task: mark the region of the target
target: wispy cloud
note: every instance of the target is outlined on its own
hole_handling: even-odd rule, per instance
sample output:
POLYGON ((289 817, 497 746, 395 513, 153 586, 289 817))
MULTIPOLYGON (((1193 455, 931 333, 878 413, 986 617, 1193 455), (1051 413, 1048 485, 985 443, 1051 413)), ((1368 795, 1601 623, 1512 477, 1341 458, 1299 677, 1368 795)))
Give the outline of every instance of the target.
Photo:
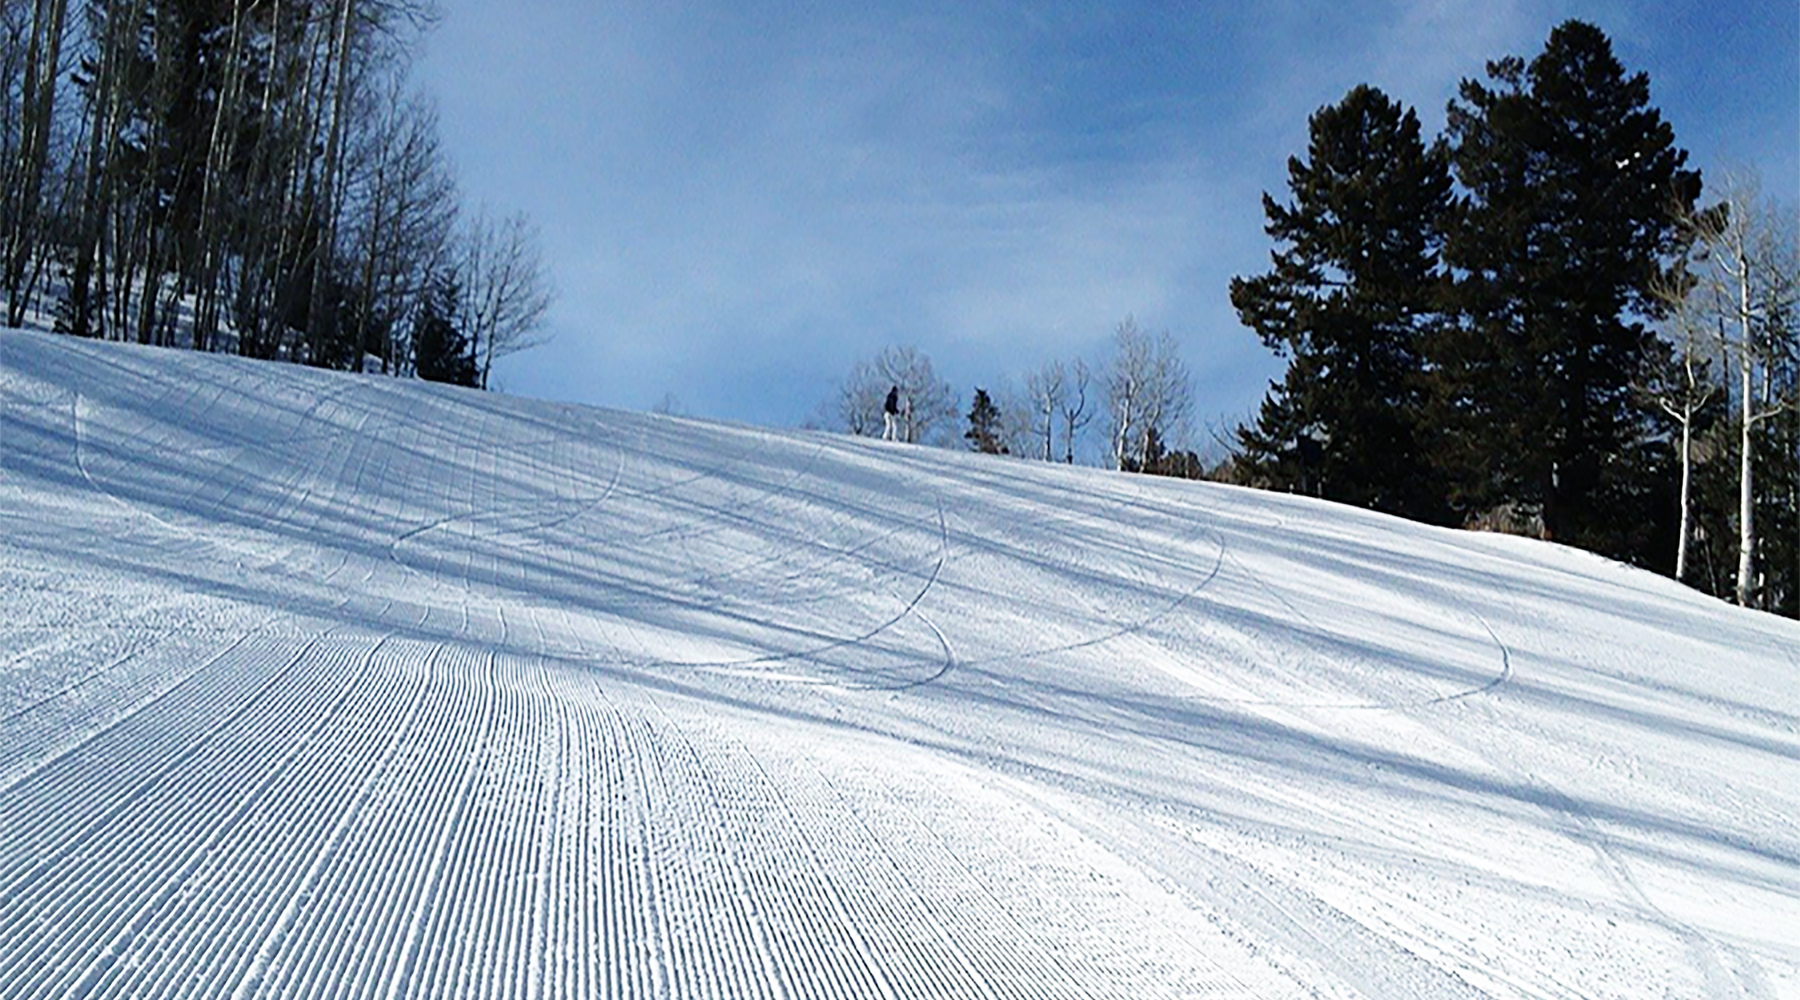
MULTIPOLYGON (((1229 278, 1267 265, 1259 195, 1283 186, 1285 158, 1304 149, 1306 116, 1365 80, 1416 106, 1433 129, 1458 81, 1502 53, 1531 54, 1557 20, 1582 13, 1563 0, 1419 0, 1328 5, 1289 0, 1254 5, 1026 3, 1003 0, 860 6, 526 0, 501 8, 468 0, 444 0, 450 16, 428 70, 445 97, 446 125, 473 193, 538 217, 562 285, 555 345, 522 357, 502 374, 519 390, 644 408, 671 390, 694 412, 780 423, 801 420, 855 359, 894 342, 921 345, 960 385, 1017 373, 1045 358, 1095 351, 1126 312, 1183 340, 1212 412, 1242 414, 1278 367, 1236 322, 1224 297, 1229 278)), ((1634 2, 1580 5, 1640 53, 1667 48, 1634 2)))

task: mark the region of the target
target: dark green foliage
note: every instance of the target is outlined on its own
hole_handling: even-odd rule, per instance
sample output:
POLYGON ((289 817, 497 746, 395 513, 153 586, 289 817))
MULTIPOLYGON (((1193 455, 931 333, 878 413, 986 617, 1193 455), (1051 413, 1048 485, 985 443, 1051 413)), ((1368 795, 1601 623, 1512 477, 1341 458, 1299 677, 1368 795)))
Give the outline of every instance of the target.
POLYGON ((1206 470, 1197 453, 1191 450, 1169 451, 1162 440, 1161 433, 1153 426, 1147 430, 1144 457, 1142 462, 1130 456, 1125 459, 1124 471, 1175 478, 1198 480, 1205 478, 1206 470))
MULTIPOLYGON (((318 324, 310 326, 314 335, 306 342, 302 360, 311 366, 339 370, 358 370, 362 367, 363 353, 354 319, 359 303, 355 288, 340 279, 333 269, 328 268, 317 280, 323 284, 317 300, 321 313, 318 324)), ((287 322, 292 330, 307 330, 314 299, 310 292, 310 281, 295 280, 281 300, 289 309, 287 322)), ((310 279, 310 255, 309 266, 297 277, 310 279)))
MULTIPOLYGON (((1766 423, 1764 466, 1767 485, 1762 498, 1763 506, 1756 514, 1761 550, 1758 563, 1766 579, 1763 606, 1784 616, 1800 618, 1800 406, 1790 406, 1782 415, 1766 423)), ((1790 386, 1790 396, 1796 388, 1790 386)))
POLYGON ((1424 145, 1417 116, 1372 87, 1360 86, 1311 117, 1308 157, 1288 160, 1290 205, 1264 195, 1266 230, 1278 243, 1270 273, 1232 281, 1231 299, 1241 318, 1273 351, 1291 360, 1286 375, 1271 391, 1254 426, 1239 429, 1250 480, 1271 488, 1305 493, 1424 520, 1443 520, 1448 510, 1427 459, 1422 343, 1438 312, 1440 224, 1450 207, 1450 180, 1444 151, 1424 145))
POLYGON ((978 387, 968 416, 969 427, 964 436, 973 451, 989 454, 1007 454, 1009 450, 1004 443, 1001 424, 1002 420, 1000 412, 984 389, 978 387))
POLYGON ((1454 275, 1454 319, 1430 346, 1436 370, 1436 414, 1445 438, 1436 455, 1464 515, 1507 504, 1537 509, 1550 537, 1624 558, 1638 556, 1636 529, 1658 513, 1637 461, 1649 428, 1631 396, 1653 337, 1640 318, 1659 311, 1651 289, 1678 246, 1677 214, 1690 210, 1700 187, 1668 125, 1650 103, 1646 76, 1626 75, 1603 32, 1572 20, 1554 29, 1543 52, 1528 65, 1514 57, 1488 65, 1489 84, 1467 79, 1449 108, 1448 131, 1456 177, 1469 194, 1452 215, 1444 256, 1454 275))
POLYGON ((86 338, 99 336, 102 332, 99 323, 101 313, 96 307, 94 290, 91 275, 83 273, 71 279, 63 295, 56 302, 52 328, 58 333, 86 338))
POLYGON ((422 306, 416 321, 412 337, 416 372, 420 379, 467 386, 477 386, 479 374, 471 343, 460 327, 456 306, 459 296, 458 288, 451 281, 439 280, 434 283, 422 306))
MULTIPOLYGON (((1800 617, 1800 407, 1791 406, 1775 417, 1758 422, 1753 438, 1757 488, 1754 502, 1756 575, 1749 589, 1750 605, 1790 617, 1800 617)), ((1702 437, 1701 460, 1696 466, 1696 538, 1687 582, 1726 601, 1734 599, 1739 551, 1739 487, 1741 423, 1736 414, 1728 411, 1702 437)), ((1775 375, 1776 392, 1795 399, 1794 373, 1785 370, 1775 375)))
MULTIPOLYGON (((1290 365, 1240 439, 1229 473, 1237 481, 1335 499, 1411 516, 1529 531, 1666 571, 1671 570, 1680 514, 1680 430, 1661 409, 1687 388, 1649 326, 1686 285, 1673 270, 1685 253, 1700 181, 1651 100, 1646 76, 1626 74, 1601 30, 1574 20, 1555 28, 1539 56, 1492 62, 1484 81, 1465 80, 1449 109, 1446 140, 1426 147, 1414 116, 1369 86, 1312 116, 1307 157, 1289 160, 1289 205, 1264 196, 1267 230, 1278 244, 1269 273, 1232 282, 1231 298, 1243 321, 1290 365)), ((1798 420, 1761 427, 1758 449, 1774 476, 1758 499, 1757 520, 1775 527, 1759 544, 1764 605, 1800 606, 1800 424, 1798 420)), ((1715 592, 1730 581, 1736 515, 1730 503, 1735 449, 1715 410, 1695 413, 1690 581, 1715 592)))
POLYGON ((1290 400, 1285 384, 1305 385, 1309 378, 1306 369, 1316 370, 1318 366, 1312 359, 1295 357, 1290 363, 1290 371, 1283 384, 1273 384, 1261 405, 1256 426, 1238 428, 1240 452, 1234 463, 1234 480, 1240 484, 1313 496, 1322 496, 1323 448, 1318 432, 1290 400))

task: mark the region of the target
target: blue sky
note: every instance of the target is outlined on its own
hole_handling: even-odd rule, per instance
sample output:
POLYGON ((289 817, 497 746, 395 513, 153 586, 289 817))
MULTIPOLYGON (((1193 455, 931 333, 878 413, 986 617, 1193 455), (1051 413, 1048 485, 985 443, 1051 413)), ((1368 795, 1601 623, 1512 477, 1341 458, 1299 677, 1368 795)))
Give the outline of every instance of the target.
POLYGON ((902 342, 921 347, 964 397, 1054 357, 1100 357, 1112 328, 1126 315, 1179 339, 1195 377, 1200 424, 1222 426, 1250 414, 1281 367, 1237 321, 1225 296, 1229 279, 1267 266, 1259 194, 1284 191, 1285 159, 1304 150, 1306 116, 1365 81, 1414 106, 1434 133, 1459 78, 1480 75, 1488 58, 1536 54, 1553 25, 1577 16, 1605 29, 1628 70, 1650 73, 1653 98, 1701 169, 1752 168, 1778 197, 1800 200, 1800 9, 1792 2, 1566 2, 1544 0, 1300 3, 883 2, 836 4, 755 0, 438 0, 445 18, 426 43, 417 79, 440 102, 444 135, 468 203, 534 216, 561 295, 550 317, 552 344, 510 359, 496 373, 500 389, 522 395, 645 410, 671 392, 689 414, 784 427, 804 421, 860 358, 902 342))

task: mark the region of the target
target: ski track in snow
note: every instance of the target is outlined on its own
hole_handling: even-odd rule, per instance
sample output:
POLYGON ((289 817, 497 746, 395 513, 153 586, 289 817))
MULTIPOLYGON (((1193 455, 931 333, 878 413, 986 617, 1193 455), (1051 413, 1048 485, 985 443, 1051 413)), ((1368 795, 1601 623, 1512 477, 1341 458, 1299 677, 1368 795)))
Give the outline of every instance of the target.
POLYGON ((1579 553, 1435 531, 1303 500, 837 438, 612 413, 242 361, 0 332, 0 1000, 51 997, 885 997, 1800 997, 1800 742, 1792 624, 1742 614, 1579 553))

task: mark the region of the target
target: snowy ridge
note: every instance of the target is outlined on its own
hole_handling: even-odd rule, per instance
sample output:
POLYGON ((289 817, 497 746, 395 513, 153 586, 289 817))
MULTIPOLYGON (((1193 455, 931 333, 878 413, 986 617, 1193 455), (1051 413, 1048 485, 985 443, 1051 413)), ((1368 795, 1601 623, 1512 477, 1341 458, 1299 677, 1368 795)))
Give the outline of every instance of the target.
POLYGON ((1570 549, 1434 529, 1295 498, 802 433, 625 414, 217 357, 0 333, 0 997, 1800 997, 1800 629, 1570 549))

